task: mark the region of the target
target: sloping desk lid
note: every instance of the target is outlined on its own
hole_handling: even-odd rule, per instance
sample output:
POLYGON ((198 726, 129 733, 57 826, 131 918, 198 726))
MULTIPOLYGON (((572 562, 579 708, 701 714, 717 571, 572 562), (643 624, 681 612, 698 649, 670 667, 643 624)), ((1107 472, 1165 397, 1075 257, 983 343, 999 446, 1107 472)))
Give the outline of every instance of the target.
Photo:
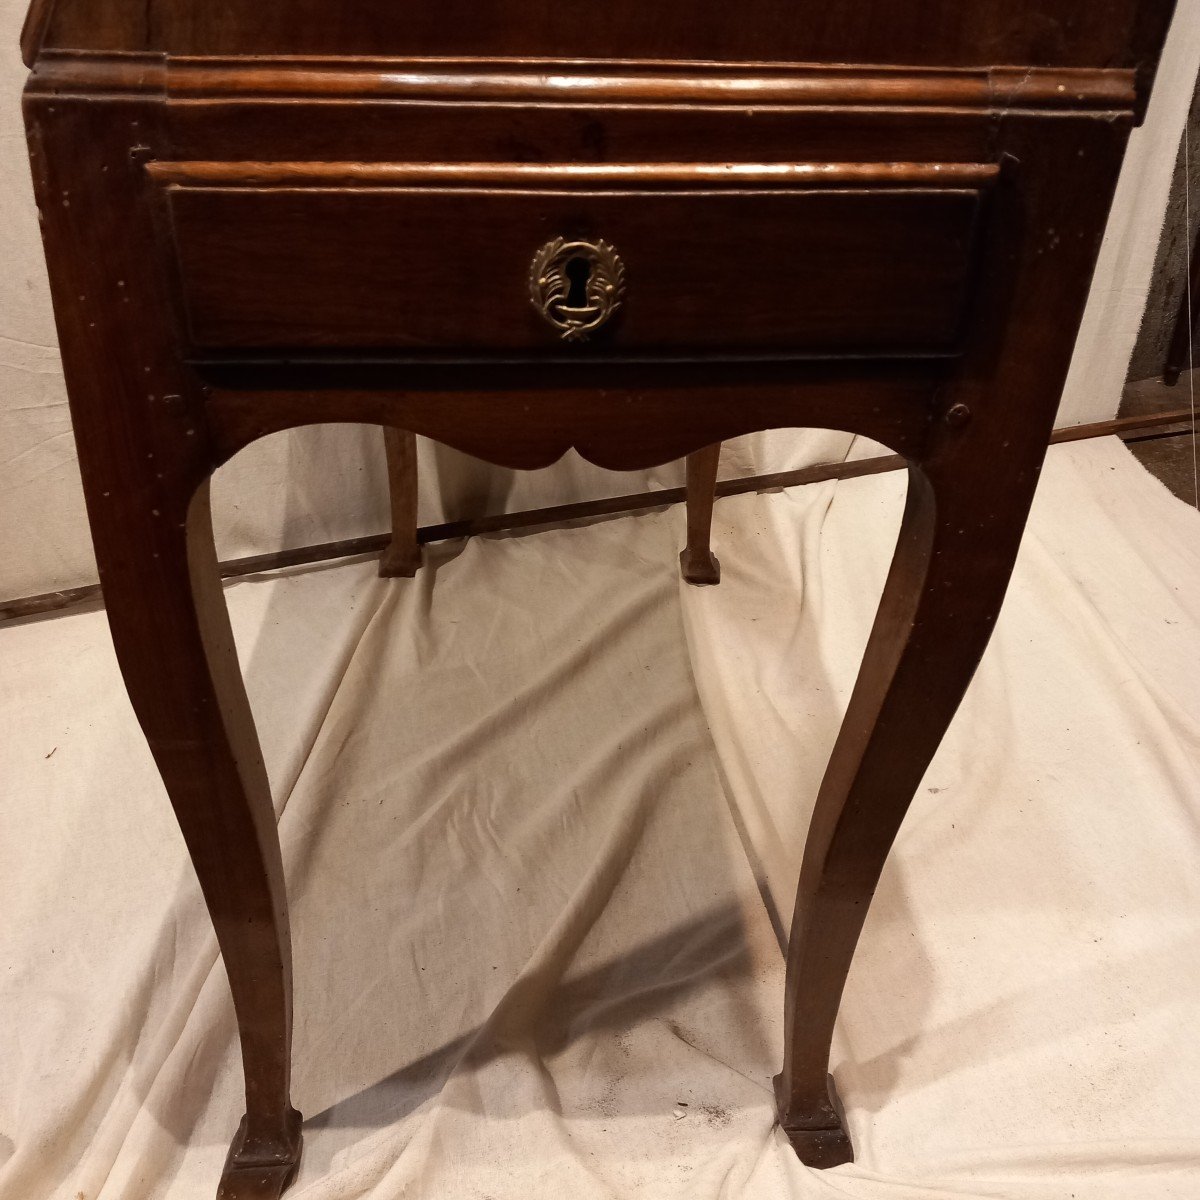
POLYGON ((1000 65, 1145 69, 1158 54, 1175 0, 856 0, 621 0, 565 5, 559 0, 258 0, 216 5, 199 0, 33 0, 22 38, 22 53, 30 66, 42 49, 210 56, 424 56, 806 63, 866 63, 882 65, 969 67, 1000 65))

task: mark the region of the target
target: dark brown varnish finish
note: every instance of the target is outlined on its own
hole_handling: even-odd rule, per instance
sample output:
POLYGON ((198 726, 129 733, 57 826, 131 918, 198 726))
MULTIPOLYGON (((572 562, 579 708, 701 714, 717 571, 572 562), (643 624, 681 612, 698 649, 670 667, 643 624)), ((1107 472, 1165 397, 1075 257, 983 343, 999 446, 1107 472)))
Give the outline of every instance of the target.
POLYGON ((518 288, 528 274, 531 251, 559 233, 569 239, 598 229, 620 250, 631 282, 619 316, 592 343, 606 352, 708 357, 720 353, 934 352, 952 346, 961 326, 981 192, 977 190, 910 188, 778 191, 771 181, 760 190, 659 192, 650 172, 624 181, 622 193, 558 191, 545 183, 531 191, 355 186, 175 186, 168 189, 169 222, 173 228, 190 340, 196 348, 385 348, 410 354, 562 353, 518 288))
POLYGON ((794 0, 744 0, 739 4, 646 4, 638 0, 615 0, 590 8, 567 7, 553 0, 454 0, 406 6, 401 17, 393 0, 355 0, 351 3, 306 0, 248 5, 204 5, 178 0, 62 0, 56 5, 46 0, 35 4, 47 49, 161 50, 174 55, 458 56, 882 64, 1137 67, 1155 58, 1170 6, 1125 0, 975 0, 929 0, 917 7, 890 0, 799 4, 794 0))
POLYGON ((194 861, 227 967, 241 1039, 247 1106, 219 1187, 222 1197, 277 1197, 296 1174, 301 1119, 290 1103, 291 976, 287 905, 275 817, 221 592, 207 503, 211 472, 257 437, 301 424, 369 422, 387 429, 396 537, 383 568, 396 575, 416 569, 414 433, 510 467, 545 467, 572 447, 600 466, 632 470, 689 455, 687 577, 699 583, 718 577, 707 543, 719 442, 755 430, 812 424, 871 436, 909 462, 909 492, 895 557, 859 678, 811 818, 790 940, 779 1120, 803 1161, 817 1168, 848 1161, 852 1146, 828 1071, 833 1026, 859 934, 893 839, 990 637, 1012 570, 1067 369, 1128 133, 1142 113, 1172 9, 1171 0, 854 0, 565 5, 544 0, 199 3, 180 0, 37 0, 23 34, 29 143, 89 517, 118 661, 194 861), (587 340, 568 341, 530 301, 530 263, 554 238, 612 248, 626 267, 607 298, 621 300, 587 340))

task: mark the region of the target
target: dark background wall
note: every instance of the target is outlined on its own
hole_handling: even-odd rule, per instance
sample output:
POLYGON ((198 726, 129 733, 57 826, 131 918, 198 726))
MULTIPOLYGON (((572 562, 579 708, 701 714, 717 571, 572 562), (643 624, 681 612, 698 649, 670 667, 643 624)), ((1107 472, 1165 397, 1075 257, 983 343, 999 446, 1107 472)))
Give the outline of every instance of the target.
POLYGON ((1189 229, 1185 229, 1184 148, 1181 140, 1163 234, 1159 245, 1146 313, 1132 357, 1127 378, 1131 381, 1149 379, 1161 374, 1167 350, 1184 292, 1191 249, 1200 229, 1200 80, 1198 80, 1189 115, 1191 220, 1189 229))

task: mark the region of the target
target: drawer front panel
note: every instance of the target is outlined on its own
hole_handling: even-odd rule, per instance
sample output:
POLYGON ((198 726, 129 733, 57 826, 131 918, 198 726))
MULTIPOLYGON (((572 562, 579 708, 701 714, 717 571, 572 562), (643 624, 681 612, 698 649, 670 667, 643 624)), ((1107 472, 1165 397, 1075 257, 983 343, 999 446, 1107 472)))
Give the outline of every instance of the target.
POLYGON ((383 350, 404 355, 528 357, 574 353, 641 356, 952 353, 963 323, 982 196, 972 188, 891 188, 812 190, 567 191, 470 188, 179 186, 167 190, 189 337, 196 350, 383 350), (623 271, 621 304, 602 328, 569 345, 531 301, 530 270, 538 250, 559 237, 611 245, 623 271))

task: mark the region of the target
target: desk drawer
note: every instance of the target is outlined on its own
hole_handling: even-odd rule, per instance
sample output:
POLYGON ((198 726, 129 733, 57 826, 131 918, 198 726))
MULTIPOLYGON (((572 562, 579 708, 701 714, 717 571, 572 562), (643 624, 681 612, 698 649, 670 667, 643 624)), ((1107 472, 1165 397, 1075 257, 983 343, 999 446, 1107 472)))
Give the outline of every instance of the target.
POLYGON ((166 191, 189 339, 199 351, 365 350, 438 357, 539 357, 574 353, 641 356, 952 353, 964 319, 983 193, 994 167, 891 165, 786 167, 435 168, 322 164, 155 164, 166 191))

